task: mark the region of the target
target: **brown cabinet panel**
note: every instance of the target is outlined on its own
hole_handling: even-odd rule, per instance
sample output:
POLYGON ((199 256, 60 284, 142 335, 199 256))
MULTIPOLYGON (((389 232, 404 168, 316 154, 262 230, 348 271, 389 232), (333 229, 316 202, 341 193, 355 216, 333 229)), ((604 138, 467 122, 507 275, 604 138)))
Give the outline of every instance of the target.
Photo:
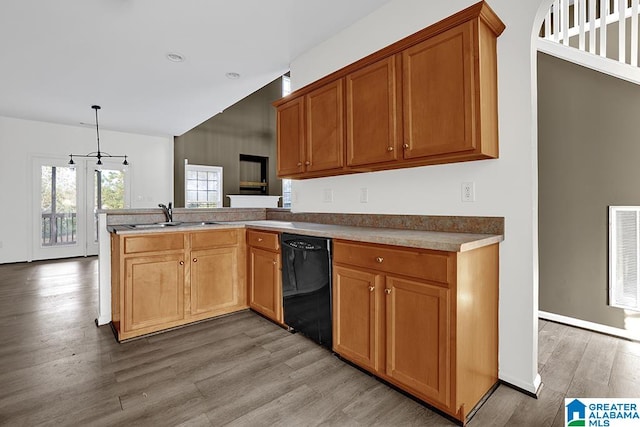
POLYGON ((283 323, 282 302, 282 291, 280 273, 280 255, 277 253, 263 250, 257 248, 249 247, 249 279, 250 283, 249 288, 249 304, 251 308, 279 323, 283 323))
POLYGON ((401 108, 399 102, 399 91, 397 87, 398 82, 396 61, 398 57, 392 56, 357 71, 346 76, 347 150, 347 165, 356 166, 397 160, 399 153, 401 158, 400 144, 401 108))
POLYGON ((416 390, 446 406, 450 405, 450 362, 451 358, 449 341, 450 333, 449 315, 450 311, 450 298, 448 289, 416 281, 387 276, 385 293, 387 344, 387 375, 401 383, 416 390))
POLYGON ((113 324, 120 340, 124 340, 247 308, 246 281, 246 253, 244 245, 244 229, 222 229, 189 232, 149 233, 138 235, 122 235, 112 234, 112 302, 113 324))
POLYGON ((124 261, 124 300, 125 332, 151 327, 184 319, 184 263, 183 254, 171 254, 163 255, 129 258, 124 261))
POLYGON ((451 268, 452 258, 451 254, 447 252, 408 248, 394 247, 371 244, 351 243, 344 241, 334 241, 333 260, 337 262, 364 267, 385 272, 404 274, 446 284, 450 281, 453 273, 451 268))
POLYGON ((237 245, 239 242, 239 231, 236 229, 225 229, 223 230, 200 231, 196 233, 191 233, 191 250, 197 250, 217 247, 237 245))
POLYGON ((135 253, 150 252, 177 250, 183 250, 185 246, 183 233, 160 233, 149 235, 126 236, 124 243, 124 253, 129 254, 135 253))
POLYGON ((380 314, 381 306, 381 297, 383 289, 383 277, 378 274, 366 272, 341 266, 335 266, 333 273, 333 347, 334 351, 368 369, 374 371, 379 371, 383 363, 382 344, 382 327, 380 314))
POLYGON ((253 230, 249 230, 247 233, 247 244, 251 246, 268 250, 273 251, 279 251, 279 234, 275 233, 257 231, 253 230))
POLYGON ((473 129, 475 120, 473 98, 476 89, 474 84, 473 53, 471 30, 472 23, 467 23, 438 35, 408 49, 403 54, 404 142, 406 146, 403 156, 408 159, 473 150, 477 147, 473 129))
POLYGON ((459 253, 420 250, 335 240, 333 246, 333 301, 334 351, 389 382, 462 421, 468 421, 468 413, 498 381, 498 315, 499 249, 497 244, 459 253))
POLYGON ((344 165, 344 133, 343 80, 341 79, 322 87, 306 95, 305 99, 306 115, 306 158, 305 162, 306 170, 310 172, 340 168, 344 165))
POLYGON ((278 175, 286 176, 299 174, 305 171, 304 163, 306 155, 305 150, 306 145, 305 138, 304 105, 304 97, 299 97, 291 100, 277 109, 277 151, 278 175))
MULTIPOLYGON (((300 167, 307 165, 307 169, 295 169, 293 160, 286 161, 290 168, 279 168, 280 177, 306 178, 495 158, 499 158, 498 135, 497 57, 496 40, 506 27, 485 2, 480 2, 351 64, 293 93, 293 99, 306 104, 306 146, 302 142, 300 150, 306 149, 298 161, 300 167), (342 119, 345 130, 343 149, 346 164, 338 163, 337 142, 342 119), (339 87, 345 82, 345 111, 340 114, 339 87)), ((288 148, 280 142, 290 140, 299 130, 299 123, 292 119, 293 126, 285 130, 285 120, 278 129, 279 152, 288 148)), ((285 98, 274 103, 280 113, 291 107, 293 100, 285 98)))
POLYGON ((225 248, 196 251, 191 251, 191 284, 190 288, 191 308, 190 315, 219 312, 227 308, 239 305, 238 278, 238 249, 234 247, 225 247, 225 248))

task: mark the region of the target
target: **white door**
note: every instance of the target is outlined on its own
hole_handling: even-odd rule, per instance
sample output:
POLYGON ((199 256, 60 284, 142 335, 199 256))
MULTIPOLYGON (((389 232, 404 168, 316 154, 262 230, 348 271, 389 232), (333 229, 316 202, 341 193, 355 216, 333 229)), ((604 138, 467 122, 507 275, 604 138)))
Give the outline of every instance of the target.
POLYGON ((78 170, 68 166, 67 160, 51 158, 33 158, 33 213, 33 260, 84 256, 86 239, 83 231, 85 227, 84 212, 84 186, 82 181, 79 177, 78 170))
POLYGON ((86 216, 87 232, 87 255, 97 255, 99 251, 98 238, 98 216, 97 211, 101 209, 124 209, 130 207, 130 181, 128 168, 120 163, 104 161, 102 167, 99 168, 90 160, 86 162, 87 202, 86 216))

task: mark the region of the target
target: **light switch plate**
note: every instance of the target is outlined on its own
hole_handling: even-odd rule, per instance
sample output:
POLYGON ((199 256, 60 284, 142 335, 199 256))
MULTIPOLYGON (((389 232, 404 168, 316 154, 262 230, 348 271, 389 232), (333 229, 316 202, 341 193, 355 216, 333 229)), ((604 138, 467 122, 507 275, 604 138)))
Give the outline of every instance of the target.
POLYGON ((360 188, 360 203, 368 203, 368 189, 366 188, 360 188))
POLYGON ((331 189, 324 189, 323 192, 323 202, 328 203, 332 203, 333 201, 333 190, 331 189))

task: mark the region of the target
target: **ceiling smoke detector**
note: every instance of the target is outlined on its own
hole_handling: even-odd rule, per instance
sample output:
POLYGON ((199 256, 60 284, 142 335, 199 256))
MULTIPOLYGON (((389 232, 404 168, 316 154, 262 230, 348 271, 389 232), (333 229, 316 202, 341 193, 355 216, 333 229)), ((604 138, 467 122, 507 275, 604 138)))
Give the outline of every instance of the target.
POLYGON ((183 55, 176 53, 168 53, 166 56, 166 57, 169 61, 176 62, 183 62, 185 59, 183 55))
POLYGON ((229 72, 225 74, 228 79, 235 80, 240 78, 240 74, 236 72, 229 72))

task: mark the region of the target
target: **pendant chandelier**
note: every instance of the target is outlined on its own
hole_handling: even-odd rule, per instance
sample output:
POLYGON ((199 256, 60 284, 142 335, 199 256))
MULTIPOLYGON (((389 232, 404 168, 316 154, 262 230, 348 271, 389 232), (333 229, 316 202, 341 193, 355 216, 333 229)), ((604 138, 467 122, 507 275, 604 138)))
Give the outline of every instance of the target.
POLYGON ((97 152, 91 152, 85 155, 74 154, 70 154, 70 159, 68 165, 72 167, 75 167, 74 157, 87 158, 96 158, 97 160, 96 165, 102 166, 102 158, 123 158, 122 166, 129 166, 127 159, 127 155, 112 155, 108 153, 100 151, 99 125, 98 122, 98 110, 102 108, 97 105, 92 105, 91 108, 95 110, 95 114, 97 141, 97 152))

